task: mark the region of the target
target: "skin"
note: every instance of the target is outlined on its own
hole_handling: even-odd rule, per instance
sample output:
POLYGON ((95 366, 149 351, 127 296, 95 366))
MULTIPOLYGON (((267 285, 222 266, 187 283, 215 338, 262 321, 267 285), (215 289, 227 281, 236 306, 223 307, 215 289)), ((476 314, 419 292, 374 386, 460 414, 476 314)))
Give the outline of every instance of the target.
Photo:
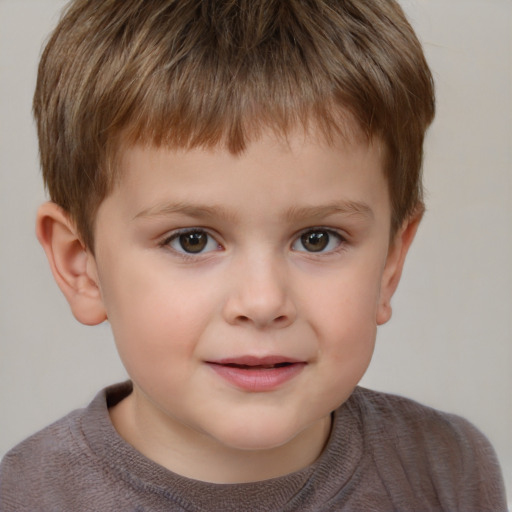
POLYGON ((367 368, 373 352, 377 327, 391 316, 390 301, 399 280, 405 257, 420 219, 409 219, 395 237, 390 237, 390 202, 382 169, 383 149, 380 144, 353 140, 329 146, 316 137, 295 133, 286 142, 268 134, 250 144, 245 153, 236 156, 221 148, 182 150, 135 146, 123 150, 120 183, 102 203, 96 217, 94 253, 84 248, 70 218, 52 202, 40 207, 37 234, 46 251, 56 279, 78 320, 91 325, 109 319, 120 356, 134 384, 134 392, 110 411, 113 423, 122 437, 149 458, 179 474, 201 480, 226 483, 255 481, 286 474, 311 464, 320 454, 330 433, 331 413, 349 397, 367 368), (290 379, 262 391, 243 389, 212 369, 212 361, 249 356, 262 357, 274 356, 300 362, 300 369, 290 379), (191 229, 207 243, 196 253, 187 253, 179 234, 191 229), (330 239, 326 246, 309 244, 320 237, 330 239))

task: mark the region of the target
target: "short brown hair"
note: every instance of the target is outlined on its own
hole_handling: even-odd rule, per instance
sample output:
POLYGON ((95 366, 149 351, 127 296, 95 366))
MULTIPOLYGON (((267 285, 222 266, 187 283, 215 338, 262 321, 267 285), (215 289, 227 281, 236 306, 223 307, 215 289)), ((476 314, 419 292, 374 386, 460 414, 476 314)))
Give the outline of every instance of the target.
POLYGON ((44 180, 52 199, 70 213, 86 245, 93 247, 93 226, 96 209, 115 184, 115 173, 112 157, 121 140, 183 148, 224 146, 233 152, 241 152, 252 137, 267 128, 285 135, 298 125, 316 124, 329 141, 341 128, 343 116, 354 119, 368 139, 377 136, 384 141, 387 151, 385 166, 392 206, 392 231, 422 205, 421 163, 424 134, 434 115, 433 81, 420 45, 400 6, 393 0, 73 0, 67 8, 42 54, 34 102, 44 180))

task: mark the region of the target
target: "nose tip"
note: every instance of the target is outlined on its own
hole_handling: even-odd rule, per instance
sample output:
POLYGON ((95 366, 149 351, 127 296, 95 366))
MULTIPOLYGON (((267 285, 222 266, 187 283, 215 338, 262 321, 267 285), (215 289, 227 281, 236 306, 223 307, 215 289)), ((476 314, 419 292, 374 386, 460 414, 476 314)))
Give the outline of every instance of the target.
POLYGON ((258 315, 254 315, 251 317, 244 315, 239 315, 235 318, 233 323, 243 325, 247 325, 252 324, 259 329, 264 328, 272 326, 276 328, 284 328, 293 323, 294 316, 290 315, 286 315, 282 314, 272 319, 264 318, 258 315))
POLYGON ((227 322, 233 325, 250 326, 261 329, 268 328, 285 328, 294 322, 296 317, 296 308, 286 283, 285 272, 273 271, 260 268, 258 272, 254 270, 234 280, 230 295, 225 304, 224 315, 227 322))

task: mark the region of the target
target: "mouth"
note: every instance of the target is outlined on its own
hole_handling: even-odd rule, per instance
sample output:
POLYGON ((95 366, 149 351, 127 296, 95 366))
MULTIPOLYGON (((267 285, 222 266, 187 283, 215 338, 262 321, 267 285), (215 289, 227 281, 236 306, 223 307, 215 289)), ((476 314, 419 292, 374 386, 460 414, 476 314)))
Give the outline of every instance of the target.
POLYGON ((225 364, 225 366, 234 368, 238 368, 246 370, 272 369, 282 368, 297 363, 287 362, 272 364, 263 364, 251 365, 232 363, 225 364))
POLYGON ((300 374, 307 364, 307 362, 280 356, 273 356, 261 358, 252 356, 244 356, 230 359, 223 359, 216 361, 208 361, 207 364, 219 376, 229 383, 229 384, 245 391, 256 392, 272 391, 281 387, 286 383, 300 374))
POLYGON ((245 367, 248 368, 263 367, 272 368, 285 366, 303 362, 303 361, 285 356, 275 355, 260 357, 247 355, 238 357, 221 359, 219 360, 211 361, 212 364, 217 364, 227 366, 245 367))

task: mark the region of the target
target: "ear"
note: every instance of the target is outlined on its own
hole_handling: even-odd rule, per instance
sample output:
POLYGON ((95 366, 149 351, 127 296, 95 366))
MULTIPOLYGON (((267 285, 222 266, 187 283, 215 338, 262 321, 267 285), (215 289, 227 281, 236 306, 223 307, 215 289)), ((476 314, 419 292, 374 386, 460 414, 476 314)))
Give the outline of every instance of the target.
POLYGON ((376 318, 377 325, 381 325, 390 320, 392 314, 391 299, 397 288, 400 280, 406 256, 414 238, 423 214, 419 213, 406 220, 394 237, 389 248, 385 266, 382 277, 378 308, 376 318))
POLYGON ((40 207, 37 214, 36 229, 36 235, 46 254, 55 280, 66 298, 76 319, 80 322, 87 325, 95 325, 101 323, 107 318, 100 291, 95 259, 91 252, 87 250, 81 241, 75 226, 68 214, 61 208, 53 202, 47 202, 40 207))

